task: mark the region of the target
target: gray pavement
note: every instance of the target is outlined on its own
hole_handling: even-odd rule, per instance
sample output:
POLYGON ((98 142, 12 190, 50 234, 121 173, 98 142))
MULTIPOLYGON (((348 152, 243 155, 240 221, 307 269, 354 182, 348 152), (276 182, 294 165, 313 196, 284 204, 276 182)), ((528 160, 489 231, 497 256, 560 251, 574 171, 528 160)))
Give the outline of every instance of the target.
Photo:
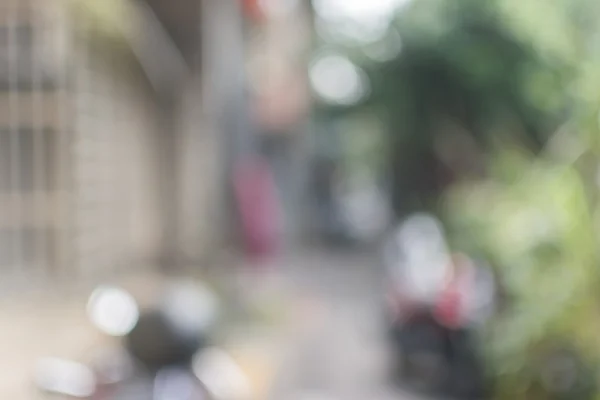
MULTIPOLYGON (((244 322, 238 330, 228 329, 227 346, 249 376, 255 393, 254 400, 415 400, 419 398, 393 387, 388 380, 388 350, 383 335, 380 306, 382 277, 373 258, 367 255, 344 254, 322 251, 303 251, 288 255, 272 264, 280 279, 269 283, 260 278, 242 280, 231 289, 240 292, 236 287, 253 287, 259 295, 258 302, 270 306, 262 312, 268 316, 262 323, 244 322), (267 293, 261 301, 260 293, 267 293)), ((33 399, 38 395, 32 391, 31 372, 39 356, 54 356, 79 359, 106 340, 92 329, 84 314, 84 297, 75 295, 67 299, 64 294, 55 293, 53 302, 43 296, 23 302, 13 298, 8 302, 0 303, 4 325, 0 340, 5 369, 13 372, 0 379, 0 398, 33 399)), ((143 299, 146 292, 151 299, 152 289, 161 278, 145 278, 124 286, 143 299)), ((237 279, 234 274, 220 278, 230 283, 237 279)), ((247 303, 248 298, 242 295, 241 302, 247 303)), ((248 268, 241 262, 239 269, 248 268)))
POLYGON ((384 339, 380 305, 383 277, 372 256, 360 254, 344 254, 322 251, 306 252, 286 258, 281 264, 282 272, 295 301, 293 323, 290 334, 291 344, 276 378, 270 400, 417 400, 417 396, 400 390, 390 383, 389 374, 388 345, 384 339))

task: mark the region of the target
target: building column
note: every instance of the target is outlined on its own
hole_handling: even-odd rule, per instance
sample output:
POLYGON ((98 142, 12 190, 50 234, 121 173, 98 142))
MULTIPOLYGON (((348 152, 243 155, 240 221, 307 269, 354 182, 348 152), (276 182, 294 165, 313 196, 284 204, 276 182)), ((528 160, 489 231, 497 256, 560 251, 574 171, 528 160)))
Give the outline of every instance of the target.
POLYGON ((159 252, 159 263, 161 267, 168 268, 178 267, 179 261, 179 203, 179 171, 178 150, 180 137, 177 127, 177 105, 173 99, 160 99, 158 109, 160 113, 159 120, 160 128, 154 132, 157 136, 156 147, 157 152, 156 159, 158 182, 158 188, 159 210, 161 222, 161 248, 159 252))

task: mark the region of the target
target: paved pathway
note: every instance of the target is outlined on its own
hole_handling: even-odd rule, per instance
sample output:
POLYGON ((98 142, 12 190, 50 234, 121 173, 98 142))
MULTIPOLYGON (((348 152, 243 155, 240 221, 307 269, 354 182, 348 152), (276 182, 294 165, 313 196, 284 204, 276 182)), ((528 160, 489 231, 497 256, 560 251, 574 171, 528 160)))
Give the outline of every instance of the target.
POLYGON ((270 397, 273 400, 406 400, 418 399, 413 395, 403 392, 389 384, 387 343, 383 339, 383 330, 380 305, 382 276, 372 257, 353 254, 338 254, 321 251, 291 257, 282 264, 283 272, 289 284, 289 290, 295 299, 291 346, 270 397))
MULTIPOLYGON (((229 291, 240 293, 239 304, 254 302, 269 322, 252 323, 252 319, 229 330, 223 340, 251 380, 255 400, 412 400, 417 398, 394 388, 387 381, 386 343, 382 338, 380 315, 381 275, 369 256, 304 251, 273 263, 280 280, 268 285, 238 274, 247 266, 237 264, 236 273, 220 278, 229 284, 229 291), (254 297, 235 288, 252 286, 260 296, 254 297)), ((6 371, 0 378, 0 398, 26 400, 40 398, 32 386, 31 373, 38 357, 49 356, 82 358, 102 340, 89 325, 84 313, 85 297, 68 297, 56 293, 49 299, 42 296, 24 301, 0 302, 0 338, 1 370, 6 371)), ((131 289, 149 293, 157 281, 152 279, 131 284, 131 289)))

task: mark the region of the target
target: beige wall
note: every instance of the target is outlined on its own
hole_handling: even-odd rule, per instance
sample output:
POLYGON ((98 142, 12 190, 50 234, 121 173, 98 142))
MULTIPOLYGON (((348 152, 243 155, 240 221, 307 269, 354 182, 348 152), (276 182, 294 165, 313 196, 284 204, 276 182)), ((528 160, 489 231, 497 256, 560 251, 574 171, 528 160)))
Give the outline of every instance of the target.
MULTIPOLYGON (((143 265, 153 266, 162 251, 171 246, 187 260, 198 260, 218 246, 221 233, 220 142, 216 119, 220 114, 217 109, 206 108, 207 93, 200 75, 191 76, 175 99, 171 126, 160 119, 165 115, 141 68, 123 43, 116 47, 92 40, 93 22, 68 14, 62 0, 31 0, 41 7, 34 7, 38 34, 36 41, 41 49, 36 63, 47 64, 57 72, 59 88, 45 93, 23 93, 16 97, 16 108, 29 111, 18 114, 20 123, 54 127, 57 136, 55 154, 59 161, 55 171, 60 179, 60 186, 51 193, 28 200, 20 193, 13 203, 25 201, 34 210, 49 208, 45 215, 27 214, 12 223, 22 226, 30 220, 49 221, 55 230, 49 263, 55 265, 69 276, 78 271, 85 275, 105 274, 115 268, 143 265), (164 168, 160 146, 173 140, 175 153, 172 168, 164 168), (174 180, 175 196, 162 193, 161 171, 168 171, 167 179, 174 180), (175 242, 170 244, 167 236, 171 225, 176 227, 175 242), (172 199, 172 214, 160 200, 172 199), (36 118, 31 110, 36 107, 41 110, 36 118)), ((11 124, 13 116, 8 97, 0 95, 0 124, 11 124)), ((0 224, 7 213, 0 212, 0 224)), ((216 98, 209 94, 210 102, 216 98)))
POLYGON ((85 271, 105 271, 114 267, 127 267, 128 263, 138 263, 153 259, 159 245, 160 229, 158 216, 155 138, 157 126, 155 106, 143 79, 133 71, 123 67, 113 54, 94 54, 80 47, 76 52, 77 79, 74 94, 77 106, 72 152, 73 162, 73 200, 75 204, 73 247, 75 265, 85 271))
POLYGON ((59 144, 65 136, 64 109, 68 102, 59 81, 57 55, 61 55, 64 48, 61 41, 64 24, 57 23, 56 13, 48 12, 53 10, 53 0, 38 2, 1 0, 0 5, 0 23, 3 28, 2 44, 0 48, 0 71, 4 87, 0 94, 0 128, 3 133, 0 180, 11 181, 10 189, 4 188, 0 197, 0 270, 28 279, 33 275, 55 268, 58 263, 58 236, 63 237, 64 220, 57 204, 62 203, 65 188, 64 181, 57 179, 61 164, 59 160, 59 144), (31 34, 32 40, 27 40, 10 28, 17 25, 31 34), (54 85, 46 86, 53 79, 54 85))

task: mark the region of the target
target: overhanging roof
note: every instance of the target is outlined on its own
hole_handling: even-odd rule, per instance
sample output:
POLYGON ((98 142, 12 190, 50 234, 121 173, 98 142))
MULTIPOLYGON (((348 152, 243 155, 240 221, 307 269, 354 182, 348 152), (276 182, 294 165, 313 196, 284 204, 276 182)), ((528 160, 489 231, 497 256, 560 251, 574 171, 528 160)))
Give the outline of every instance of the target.
POLYGON ((198 60, 200 53, 200 24, 201 0, 134 0, 145 2, 152 10, 190 67, 194 67, 198 60))

